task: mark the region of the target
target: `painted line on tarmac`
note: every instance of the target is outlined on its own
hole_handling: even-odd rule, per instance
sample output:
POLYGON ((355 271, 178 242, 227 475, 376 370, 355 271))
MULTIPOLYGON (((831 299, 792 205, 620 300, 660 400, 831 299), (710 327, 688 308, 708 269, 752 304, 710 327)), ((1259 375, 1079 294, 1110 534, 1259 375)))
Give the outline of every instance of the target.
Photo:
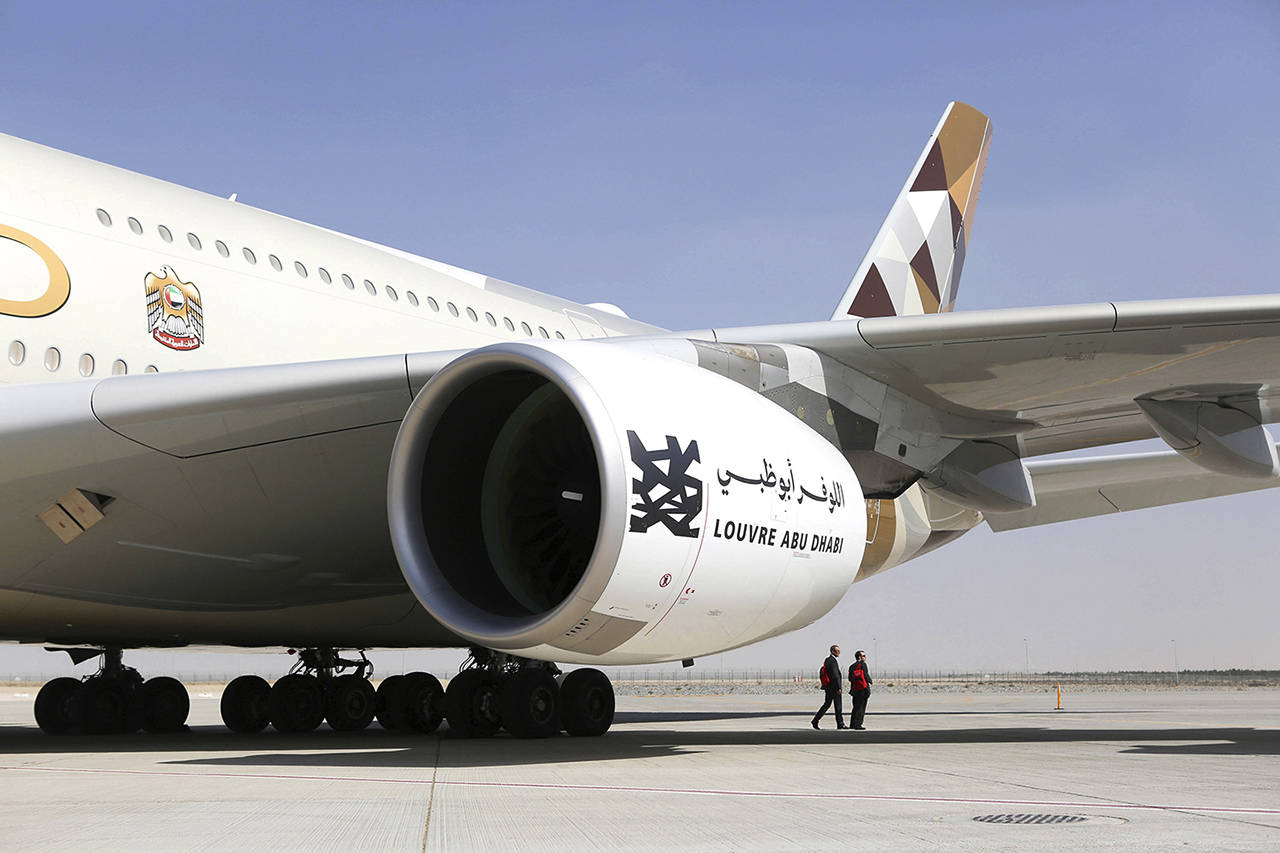
POLYGON ((836 793, 759 791, 723 789, 670 788, 643 786, 600 785, 579 785, 563 783, 501 782, 470 780, 410 779, 293 774, 206 772, 161 770, 142 770, 0 765, 0 771, 157 776, 199 779, 218 778, 392 784, 401 784, 443 787, 485 787, 524 790, 582 791, 788 799, 809 799, 824 800, 1052 807, 1082 809, 1108 809, 1241 814, 1280 815, 1280 808, 1263 808, 1130 803, 1076 800, 1071 801, 836 793))

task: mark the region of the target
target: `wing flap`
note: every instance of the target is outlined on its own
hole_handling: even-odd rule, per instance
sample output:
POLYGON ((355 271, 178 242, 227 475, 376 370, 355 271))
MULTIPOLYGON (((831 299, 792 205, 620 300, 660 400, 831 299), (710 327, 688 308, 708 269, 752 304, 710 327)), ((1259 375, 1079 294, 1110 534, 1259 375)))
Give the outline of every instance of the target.
POLYGON ((1058 460, 1037 460, 1026 463, 1038 499, 1035 507, 1010 513, 988 514, 985 519, 993 530, 1003 531, 1253 491, 1276 487, 1280 482, 1243 479, 1209 472, 1172 451, 1058 460))

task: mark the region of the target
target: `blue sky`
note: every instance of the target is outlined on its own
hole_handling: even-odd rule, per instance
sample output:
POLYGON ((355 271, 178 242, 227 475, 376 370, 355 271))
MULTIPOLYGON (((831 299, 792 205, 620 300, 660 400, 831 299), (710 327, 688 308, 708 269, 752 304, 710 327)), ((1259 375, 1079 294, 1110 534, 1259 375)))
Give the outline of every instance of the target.
MULTIPOLYGON (((963 309, 1275 291, 1280 234, 1280 5, 1271 2, 967 4, 901 3, 472 3, 0 4, 0 130, 374 240, 581 301, 614 301, 634 316, 677 329, 819 319, 829 314, 948 100, 965 100, 992 116, 994 136, 957 308, 963 309)), ((1280 666, 1271 605, 1280 595, 1269 534, 1280 495, 1254 495, 995 537, 983 528, 941 552, 858 586, 821 626, 726 658, 726 663, 776 665, 813 656, 830 641, 878 646, 889 666, 1019 668, 1029 641, 1033 667, 1168 666, 1173 638, 1185 666, 1280 666)))

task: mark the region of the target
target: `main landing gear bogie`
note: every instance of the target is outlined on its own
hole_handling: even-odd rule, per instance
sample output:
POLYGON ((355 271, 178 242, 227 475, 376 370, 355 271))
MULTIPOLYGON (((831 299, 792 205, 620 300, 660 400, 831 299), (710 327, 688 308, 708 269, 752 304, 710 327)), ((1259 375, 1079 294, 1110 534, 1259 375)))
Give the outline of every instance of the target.
POLYGON ((100 650, 76 650, 72 660, 82 661, 100 653, 103 662, 97 673, 82 680, 66 677, 54 679, 44 685, 36 696, 34 710, 37 724, 45 733, 56 734, 82 733, 91 734, 117 734, 144 730, 155 733, 184 731, 190 706, 188 693, 182 683, 168 676, 144 680, 136 670, 123 665, 121 648, 108 648, 100 650))

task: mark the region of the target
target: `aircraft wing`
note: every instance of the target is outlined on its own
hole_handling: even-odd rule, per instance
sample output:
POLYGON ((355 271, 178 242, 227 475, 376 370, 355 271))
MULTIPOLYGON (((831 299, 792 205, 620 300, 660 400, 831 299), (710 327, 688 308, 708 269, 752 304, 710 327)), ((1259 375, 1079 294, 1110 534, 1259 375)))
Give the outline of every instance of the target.
POLYGON ((1018 456, 1027 457, 1154 437, 1157 433, 1134 400, 1141 397, 1211 400, 1261 409, 1260 421, 1268 423, 1280 380, 1280 294, 976 311, 714 330, 717 342, 790 344, 808 348, 854 369, 943 415, 959 416, 968 424, 987 421, 991 438, 1003 434, 1015 440, 1018 456))
POLYGON ((1234 494, 1280 486, 1280 480, 1250 480, 1207 471, 1172 451, 1053 460, 1033 460, 1027 464, 1037 499, 1036 507, 1014 512, 988 514, 985 519, 993 530, 1003 531, 1234 494))

